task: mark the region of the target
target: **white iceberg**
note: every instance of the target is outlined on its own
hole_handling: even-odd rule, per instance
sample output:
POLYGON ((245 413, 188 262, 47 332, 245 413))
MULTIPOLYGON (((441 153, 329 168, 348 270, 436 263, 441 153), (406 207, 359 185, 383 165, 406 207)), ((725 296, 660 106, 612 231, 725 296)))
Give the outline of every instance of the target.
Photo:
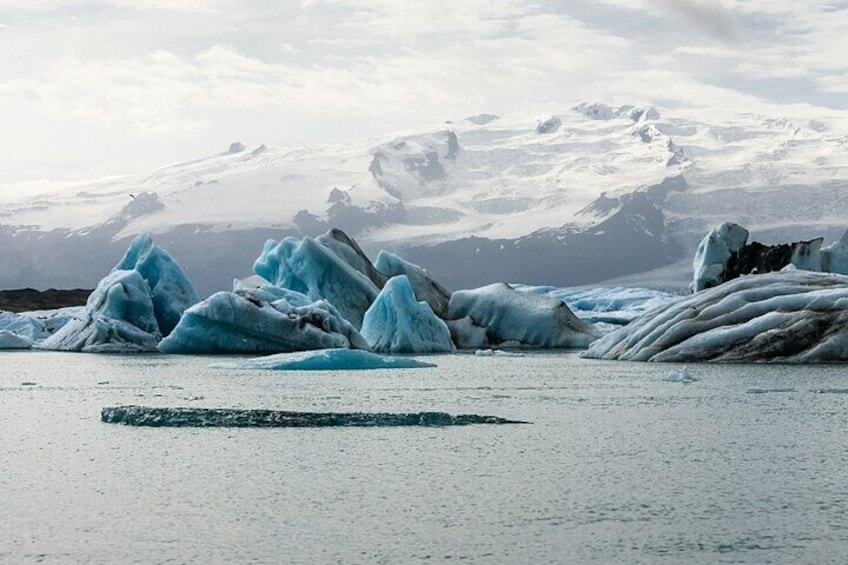
POLYGON ((186 310, 173 332, 159 344, 159 351, 166 353, 275 353, 330 348, 368 348, 368 344, 351 324, 343 318, 331 304, 322 300, 311 302, 305 297, 284 289, 275 289, 270 285, 257 289, 238 288, 236 292, 219 292, 186 310))
POLYGON ((454 349, 447 325, 435 315, 426 301, 418 301, 409 280, 406 275, 399 275, 388 281, 364 316, 361 333, 373 351, 388 353, 413 353, 450 352, 454 349))
POLYGON ((795 270, 791 271, 744 276, 695 294, 677 299, 593 343, 584 356, 590 358, 666 362, 693 362, 697 361, 815 363, 848 361, 848 276, 795 270))
MULTIPOLYGON (((486 328, 487 344, 476 344, 473 346, 508 344, 506 345, 557 348, 583 348, 599 337, 599 333, 591 324, 576 317, 564 302, 558 299, 517 291, 508 284, 498 283, 476 289, 455 291, 451 297, 449 308, 450 320, 459 320, 466 317, 470 318, 472 326, 486 328)), ((456 344, 462 347, 463 340, 456 344)))
POLYGON ((161 335, 154 311, 149 285, 139 272, 134 270, 116 270, 103 278, 89 297, 85 309, 79 312, 79 317, 70 320, 57 332, 37 345, 42 349, 91 352, 144 352, 155 351, 161 335))
POLYGON ((396 369, 411 368, 429 368, 437 365, 405 357, 377 355, 366 351, 343 349, 325 349, 292 353, 286 353, 257 358, 235 363, 217 363, 210 366, 216 368, 239 369, 282 370, 304 370, 317 371, 340 370, 396 369))
POLYGON ((734 223, 724 222, 717 228, 710 231, 699 244, 693 262, 694 277, 691 290, 698 292, 704 289, 716 286, 725 281, 725 272, 732 255, 739 252, 746 245, 749 234, 748 230, 734 223))

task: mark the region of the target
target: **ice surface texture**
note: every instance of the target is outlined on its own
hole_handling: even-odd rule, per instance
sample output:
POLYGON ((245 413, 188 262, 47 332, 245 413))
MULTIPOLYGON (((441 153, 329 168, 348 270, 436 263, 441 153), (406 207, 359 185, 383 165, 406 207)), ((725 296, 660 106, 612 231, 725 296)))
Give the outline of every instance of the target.
POLYGON ((300 292, 313 300, 327 299, 357 329, 361 327, 363 316, 379 292, 379 288, 367 275, 351 265, 354 257, 360 258, 356 250, 334 239, 326 245, 315 239, 306 237, 301 240, 286 238, 279 242, 268 240, 260 257, 255 261, 254 272, 276 286, 300 292), (346 249, 346 254, 339 249, 346 249))
POLYGON ((161 333, 167 336, 177 324, 183 311, 201 300, 178 264, 170 254, 154 244, 149 234, 141 234, 134 239, 123 257, 113 270, 136 270, 147 282, 149 286, 156 319, 161 333))
POLYGON ((164 427, 347 427, 448 426, 482 424, 519 424, 528 423, 499 417, 471 414, 454 416, 441 412, 395 413, 330 413, 296 412, 269 410, 196 408, 179 407, 165 408, 135 406, 104 407, 101 412, 101 422, 137 426, 164 427))
POLYGON ((90 352, 141 352, 156 351, 158 342, 175 326, 185 308, 197 301, 198 297, 176 261, 165 251, 156 246, 148 234, 142 234, 135 238, 123 257, 109 275, 102 279, 89 297, 85 309, 80 311, 57 332, 40 343, 38 347, 45 349, 90 352))
POLYGON ((341 370, 400 369, 436 367, 436 364, 429 363, 406 357, 384 356, 360 350, 336 349, 319 350, 289 353, 284 353, 251 359, 241 362, 212 364, 214 368, 276 370, 284 371, 293 370, 316 371, 341 370))
POLYGON ((590 323, 578 319, 563 301, 555 298, 520 292, 503 282, 471 290, 462 290, 454 292, 450 300, 449 313, 451 320, 459 321, 451 324, 457 346, 478 348, 486 344, 479 343, 480 333, 476 328, 485 328, 486 343, 492 345, 505 344, 523 346, 584 348, 600 335, 590 323))
POLYGON ((758 242, 747 243, 748 230, 736 224, 726 222, 707 234, 701 242, 697 250, 693 261, 694 275, 691 287, 695 292, 712 287, 742 275, 777 271, 789 265, 802 270, 848 274, 848 247, 843 240, 822 248, 823 238, 773 245, 765 245, 758 242))
POLYGON ((848 361, 848 276, 794 270, 767 274, 744 276, 695 294, 677 299, 595 342, 584 355, 590 358, 642 361, 692 362, 696 361, 817 363, 848 361))
POLYGON ((17 334, 8 330, 0 330, 0 350, 5 349, 28 349, 32 347, 33 342, 28 338, 17 334))
POLYGON ((407 275, 399 275, 389 280, 368 310, 365 315, 361 331, 362 335, 374 351, 389 353, 410 353, 449 352, 454 349, 447 325, 435 315, 427 302, 417 300, 407 275))
POLYGON ((81 311, 79 317, 71 320, 54 334, 39 344, 42 349, 90 352, 136 352, 155 351, 161 335, 155 315, 149 284, 137 270, 115 270, 103 279, 89 297, 85 310, 81 311))
POLYGON ((159 350, 166 353, 275 353, 330 348, 368 348, 368 344, 351 324, 345 320, 333 306, 324 300, 311 301, 304 295, 268 285, 258 289, 237 288, 235 292, 219 292, 186 310, 176 328, 159 346, 159 350))

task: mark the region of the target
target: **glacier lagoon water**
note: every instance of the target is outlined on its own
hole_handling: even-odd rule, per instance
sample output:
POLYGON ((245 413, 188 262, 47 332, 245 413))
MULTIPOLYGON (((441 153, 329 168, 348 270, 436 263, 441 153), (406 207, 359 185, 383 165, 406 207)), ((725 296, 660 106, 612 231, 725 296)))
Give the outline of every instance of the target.
POLYGON ((222 358, 150 355, 122 356, 35 352, 0 353, 0 562, 91 563, 209 562, 324 563, 844 563, 848 543, 848 366, 689 365, 689 372, 701 380, 689 385, 662 380, 681 366, 583 360, 575 353, 538 353, 523 357, 419 356, 439 365, 431 369, 286 373, 211 369, 207 365, 222 358), (442 411, 487 414, 533 421, 533 425, 449 428, 313 429, 192 429, 136 428, 100 423, 100 407, 119 404, 261 408, 328 411, 442 411))

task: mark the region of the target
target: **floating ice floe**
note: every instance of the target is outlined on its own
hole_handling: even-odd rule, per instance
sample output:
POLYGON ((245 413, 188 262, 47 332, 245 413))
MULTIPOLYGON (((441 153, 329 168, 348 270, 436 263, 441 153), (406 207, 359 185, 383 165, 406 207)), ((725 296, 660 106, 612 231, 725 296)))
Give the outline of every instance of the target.
POLYGON ((122 406, 102 408, 101 413, 101 422, 134 426, 167 427, 384 427, 414 426, 433 427, 484 424, 525 424, 529 422, 508 419, 494 416, 469 414, 452 415, 442 412, 392 413, 331 413, 299 412, 255 409, 122 406))
POLYGON ((508 284, 498 283, 476 289, 455 291, 451 297, 449 308, 449 318, 456 323, 449 324, 457 347, 482 348, 488 345, 499 345, 559 348, 583 348, 599 337, 599 333, 593 325, 576 317, 560 299, 517 291, 508 284), (480 344, 481 333, 477 328, 484 328, 486 341, 480 344))
POLYGON ((474 356, 481 357, 523 357, 527 356, 523 353, 506 351, 495 349, 479 349, 474 352, 474 356))
POLYGON ((681 297, 593 343, 583 356, 591 358, 643 361, 688 362, 696 361, 816 363, 848 361, 848 276, 797 270, 741 277, 690 296, 681 297))
POLYGON ((665 376, 663 380, 670 382, 677 382, 686 384, 694 382, 700 380, 689 372, 689 368, 685 366, 679 371, 671 371, 665 376))
POLYGON ((336 370, 402 369, 435 367, 437 365, 406 357, 380 355, 360 350, 337 349, 318 350, 279 354, 256 358, 234 363, 217 363, 209 366, 216 368, 239 369, 321 371, 336 370))
POLYGON ((415 353, 450 352, 454 349, 449 330, 445 322, 437 317, 427 302, 417 300, 407 275, 398 275, 388 281, 364 316, 361 333, 373 351, 385 353, 415 353))

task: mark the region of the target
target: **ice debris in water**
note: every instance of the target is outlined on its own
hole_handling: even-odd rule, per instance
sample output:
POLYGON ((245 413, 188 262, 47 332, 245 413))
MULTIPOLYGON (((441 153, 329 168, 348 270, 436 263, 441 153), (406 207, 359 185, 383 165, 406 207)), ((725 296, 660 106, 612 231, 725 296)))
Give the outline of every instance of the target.
POLYGON ((517 352, 512 352, 495 349, 479 349, 474 352, 475 356, 480 357, 523 357, 527 356, 523 353, 517 352))
POLYGON ((392 413, 333 413, 299 412, 253 409, 123 406, 102 408, 101 413, 101 422, 134 426, 167 427, 379 427, 418 426, 428 427, 453 426, 480 424, 524 424, 530 423, 493 416, 470 414, 452 415, 442 412, 392 413))
POLYGON ((699 380, 698 378, 691 374, 687 366, 685 366, 679 371, 670 371, 663 380, 670 382, 677 382, 686 384, 694 382, 699 380))
POLYGON ((380 355, 360 350, 338 349, 319 350, 279 354, 245 360, 240 362, 226 363, 216 363, 209 366, 214 368, 233 369, 286 370, 317 371, 342 370, 396 369, 437 367, 436 365, 407 357, 389 356, 380 355))

